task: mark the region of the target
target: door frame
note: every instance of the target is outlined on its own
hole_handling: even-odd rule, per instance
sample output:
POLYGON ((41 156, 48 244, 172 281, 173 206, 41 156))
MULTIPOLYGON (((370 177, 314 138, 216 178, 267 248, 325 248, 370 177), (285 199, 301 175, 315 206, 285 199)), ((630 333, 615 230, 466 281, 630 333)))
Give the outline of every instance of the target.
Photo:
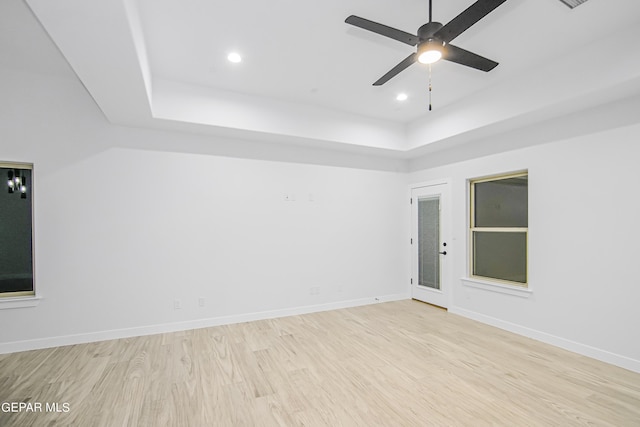
POLYGON ((409 211, 410 231, 410 283, 410 292, 411 298, 442 307, 446 309, 451 307, 453 262, 452 256, 455 251, 452 236, 451 225, 452 221, 451 196, 451 178, 444 178, 430 181, 414 183, 409 185, 409 191, 410 207, 409 211), (442 256, 440 273, 441 277, 441 288, 439 291, 417 288, 418 276, 417 278, 418 266, 418 251, 417 218, 414 217, 414 213, 417 212, 417 200, 413 200, 413 191, 428 187, 441 187, 439 192, 441 207, 440 215, 441 241, 447 243, 446 251, 447 255, 442 256), (425 293, 434 292, 441 294, 439 299, 440 303, 436 304, 434 302, 426 301, 422 298, 416 298, 416 293, 425 295, 425 293), (416 206, 412 206, 415 202, 416 206))

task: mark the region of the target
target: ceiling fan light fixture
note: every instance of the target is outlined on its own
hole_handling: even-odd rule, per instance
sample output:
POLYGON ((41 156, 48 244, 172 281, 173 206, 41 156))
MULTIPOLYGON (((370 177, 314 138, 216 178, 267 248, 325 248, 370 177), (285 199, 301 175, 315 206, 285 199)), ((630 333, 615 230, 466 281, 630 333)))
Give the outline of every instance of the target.
POLYGON ((441 59, 442 55, 441 51, 435 50, 430 50, 423 52, 422 52, 419 56, 417 61, 423 64, 431 64, 436 62, 441 59))
POLYGON ((429 39, 420 45, 418 49, 418 62, 425 64, 431 64, 436 62, 442 58, 442 54, 444 43, 434 39, 429 39))
POLYGON ((242 60, 242 58, 240 54, 236 52, 230 52, 227 57, 228 61, 232 62, 233 63, 240 63, 242 60))

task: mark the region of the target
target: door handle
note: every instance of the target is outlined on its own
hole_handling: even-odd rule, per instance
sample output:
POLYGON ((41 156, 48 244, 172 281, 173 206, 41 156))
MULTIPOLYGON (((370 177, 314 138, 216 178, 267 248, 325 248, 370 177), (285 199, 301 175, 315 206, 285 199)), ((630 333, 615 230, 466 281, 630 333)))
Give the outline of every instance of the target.
POLYGON ((441 252, 438 253, 444 255, 445 255, 448 253, 445 251, 441 252))

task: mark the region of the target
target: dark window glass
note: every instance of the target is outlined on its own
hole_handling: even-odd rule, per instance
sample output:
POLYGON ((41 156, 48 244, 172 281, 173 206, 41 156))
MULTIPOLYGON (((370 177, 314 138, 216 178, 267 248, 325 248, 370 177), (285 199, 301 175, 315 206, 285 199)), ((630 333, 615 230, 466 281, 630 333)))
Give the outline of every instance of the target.
POLYGON ((523 176, 484 182, 479 182, 474 184, 474 199, 475 227, 528 227, 528 176, 523 176))
POLYGON ((2 185, 0 193, 0 295, 15 292, 33 292, 32 224, 32 198, 31 194, 32 182, 32 174, 30 169, 6 167, 0 167, 0 181, 2 185))
POLYGON ((473 236, 474 259, 473 270, 473 275, 523 283, 527 283, 527 234, 524 232, 496 232, 474 231, 473 236))

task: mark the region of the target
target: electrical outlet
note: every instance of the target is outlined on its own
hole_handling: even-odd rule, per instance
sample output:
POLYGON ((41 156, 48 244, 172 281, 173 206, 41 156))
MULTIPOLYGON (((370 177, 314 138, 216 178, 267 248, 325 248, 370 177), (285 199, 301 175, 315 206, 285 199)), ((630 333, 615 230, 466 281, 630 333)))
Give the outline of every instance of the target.
POLYGON ((182 308, 181 301, 180 299, 175 299, 173 304, 174 308, 174 310, 177 310, 182 308))
POLYGON ((205 298, 203 297, 199 297, 198 299, 198 303, 199 307, 204 307, 205 305, 205 298))

